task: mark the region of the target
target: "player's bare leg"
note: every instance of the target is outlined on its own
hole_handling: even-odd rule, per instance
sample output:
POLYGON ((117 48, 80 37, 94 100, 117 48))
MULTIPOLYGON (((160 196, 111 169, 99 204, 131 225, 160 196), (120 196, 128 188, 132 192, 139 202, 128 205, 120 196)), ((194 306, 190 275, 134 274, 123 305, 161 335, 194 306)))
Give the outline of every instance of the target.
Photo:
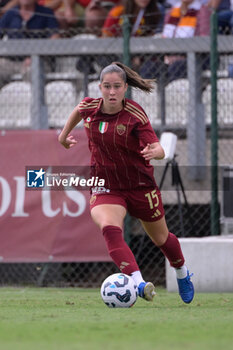
POLYGON ((91 209, 91 216, 94 222, 98 225, 101 230, 106 226, 111 225, 120 227, 121 229, 123 228, 123 224, 126 213, 126 209, 122 206, 117 204, 101 204, 96 206, 91 209))
POLYGON ((154 243, 155 243, 155 245, 159 247, 163 245, 166 241, 168 237, 169 231, 166 222, 165 217, 164 217, 157 221, 149 222, 141 221, 142 225, 146 232, 154 243))

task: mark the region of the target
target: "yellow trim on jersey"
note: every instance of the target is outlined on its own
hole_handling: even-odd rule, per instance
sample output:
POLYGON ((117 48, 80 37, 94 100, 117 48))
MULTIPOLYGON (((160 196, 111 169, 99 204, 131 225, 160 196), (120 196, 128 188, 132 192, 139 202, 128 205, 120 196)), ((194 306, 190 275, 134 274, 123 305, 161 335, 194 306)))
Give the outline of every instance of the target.
POLYGON ((93 105, 79 106, 77 107, 81 110, 90 109, 94 109, 99 105, 95 105, 91 104, 93 105))
POLYGON ((139 116, 129 108, 125 108, 126 112, 127 111, 135 117, 140 120, 140 121, 143 125, 147 123, 143 120, 143 118, 139 116))
POLYGON ((98 107, 100 101, 95 99, 95 100, 90 101, 92 102, 81 101, 78 106, 79 109, 81 110, 90 109, 94 109, 98 107))
POLYGON ((139 115, 143 116, 142 117, 145 121, 146 122, 148 121, 148 117, 147 116, 143 111, 134 105, 129 102, 127 102, 126 106, 128 106, 134 109, 136 113, 137 112, 139 115))
POLYGON ((148 118, 146 114, 141 110, 132 104, 127 101, 126 105, 125 110, 130 112, 132 114, 142 122, 142 124, 146 124, 148 122, 148 118))

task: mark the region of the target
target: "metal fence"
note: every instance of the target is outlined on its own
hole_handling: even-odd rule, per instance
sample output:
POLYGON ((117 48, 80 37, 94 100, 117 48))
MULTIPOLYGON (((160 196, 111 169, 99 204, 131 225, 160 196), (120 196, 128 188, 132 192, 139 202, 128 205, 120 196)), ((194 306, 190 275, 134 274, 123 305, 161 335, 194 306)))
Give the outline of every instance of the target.
MULTIPOLYGON (((132 38, 130 42, 131 66, 146 78, 156 78, 154 93, 148 95, 136 90, 131 90, 131 97, 145 109, 158 136, 164 131, 171 131, 178 135, 176 159, 184 190, 174 180, 174 164, 169 164, 162 190, 168 228, 178 236, 206 236, 211 234, 210 210, 211 192, 210 180, 211 174, 211 145, 210 134, 211 124, 210 37, 196 37, 189 39, 163 39, 155 37, 144 38, 132 38)), ((0 58, 2 66, 7 70, 15 61, 14 70, 3 79, 0 92, 0 129, 35 129, 62 128, 73 107, 85 96, 99 97, 98 83, 99 73, 104 66, 116 60, 123 61, 123 38, 94 38, 88 34, 65 39, 49 40, 38 39, 2 41, 0 45, 0 58), (23 66, 22 62, 26 57, 30 57, 30 66, 23 66)), ((63 263, 57 264, 0 264, 0 284, 18 284, 27 283, 40 285, 77 286, 85 287, 96 286, 109 274, 118 271, 112 263, 63 263)), ((232 76, 233 36, 218 36, 218 50, 219 56, 217 68, 219 143, 218 157, 219 161, 219 168, 233 164, 233 81, 232 76)), ((157 284, 165 284, 165 265, 163 256, 147 237, 137 219, 127 218, 126 238, 136 257, 145 278, 157 284)), ((155 163, 155 175, 159 184, 165 169, 166 161, 155 163)), ((219 189, 222 190, 221 174, 219 180, 219 189)), ((221 202, 221 191, 218 200, 221 202)))

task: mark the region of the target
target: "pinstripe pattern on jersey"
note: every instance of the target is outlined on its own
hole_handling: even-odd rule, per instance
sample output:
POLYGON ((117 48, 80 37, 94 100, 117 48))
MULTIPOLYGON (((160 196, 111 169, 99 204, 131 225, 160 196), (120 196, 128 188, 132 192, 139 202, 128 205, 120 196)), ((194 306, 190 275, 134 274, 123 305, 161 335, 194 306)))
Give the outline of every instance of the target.
POLYGON ((105 172, 107 180, 107 184, 105 184, 105 187, 110 188, 111 184, 111 183, 107 169, 106 165, 105 167, 104 155, 104 151, 102 155, 102 151, 100 147, 99 149, 99 154, 101 158, 101 162, 103 163, 100 163, 104 166, 103 168, 105 172))
MULTIPOLYGON (((111 159, 113 168, 110 168, 110 173, 109 175, 108 166, 105 166, 104 170, 107 177, 108 185, 109 186, 106 186, 111 188, 111 173, 114 167, 115 178, 116 177, 120 189, 122 188, 122 184, 118 175, 117 166, 112 156, 112 151, 111 147, 110 150, 107 144, 106 144, 104 140, 106 135, 105 134, 101 134, 101 138, 102 144, 104 151, 102 156, 102 150, 100 146, 99 149, 98 149, 102 159, 102 164, 105 165, 104 162, 104 153, 106 153, 107 154, 109 159, 111 159)), ((119 117, 119 113, 118 116, 117 121, 119 117)), ((115 131, 114 129, 114 133, 115 135, 115 131)), ((114 139, 114 134, 113 137, 114 139)))
MULTIPOLYGON (((128 122, 126 126, 125 141, 125 142, 126 151, 127 149, 129 154, 128 144, 128 140, 129 132, 128 133, 130 122, 131 124, 131 120, 133 117, 131 111, 129 114, 128 122)), ((141 181, 141 178, 139 169, 136 166, 135 168, 135 173, 137 173, 138 179, 138 183, 142 182, 141 181)), ((129 178, 128 170, 126 170, 127 172, 127 177, 129 181, 129 182, 131 188, 131 185, 132 181, 130 181, 130 176, 129 178)), ((127 160, 126 158, 126 162, 127 164, 127 160)))
POLYGON ((127 100, 126 105, 124 109, 130 113, 135 117, 139 119, 143 125, 147 123, 148 122, 148 118, 146 114, 145 115, 144 111, 138 108, 134 105, 132 104, 128 101, 127 100))
MULTIPOLYGON (((108 156, 110 160, 111 159, 113 167, 114 167, 115 173, 117 175, 117 170, 116 165, 113 159, 112 158, 111 153, 108 148, 106 144, 104 142, 104 134, 101 134, 102 138, 102 143, 104 147, 104 151, 103 153, 101 147, 99 147, 99 153, 102 159, 102 164, 105 165, 104 169, 107 179, 107 188, 111 188, 111 174, 109 174, 108 168, 108 164, 106 167, 104 160, 105 156, 105 151, 108 156)), ((119 179, 117 176, 117 178, 119 183, 119 179)))
MULTIPOLYGON (((103 168, 105 172, 107 180, 107 184, 105 184, 105 187, 108 188, 110 187, 110 181, 109 176, 107 171, 106 166, 103 167, 103 168)), ((103 155, 100 147, 98 149, 100 157, 101 157, 101 164, 104 165, 105 165, 104 157, 104 152, 103 155)), ((93 128, 91 122, 90 124, 90 137, 92 140, 93 136, 93 128)), ((93 148, 92 143, 92 142, 90 142, 90 144, 93 148)), ((102 136, 102 140, 103 138, 103 134, 101 134, 102 136)))
MULTIPOLYGON (((124 158, 121 151, 120 152, 119 146, 118 148, 116 143, 117 131, 117 126, 119 123, 120 113, 119 113, 114 126, 114 133, 113 137, 114 145, 116 152, 120 155, 121 159, 121 162, 125 169, 126 175, 129 185, 130 187, 131 185, 131 183, 130 178, 128 173, 127 164, 127 159, 124 158)), ((125 142, 127 145, 128 133, 128 123, 126 127, 126 132, 122 135, 120 136, 125 138, 125 142)), ((117 176, 117 172, 116 170, 116 174, 117 176)), ((128 118, 131 119, 131 118, 132 117, 128 118)), ((120 184, 120 179, 119 182, 120 184)), ((128 122, 129 124, 129 121, 128 122)), ((117 171, 117 168, 116 169, 117 171)))

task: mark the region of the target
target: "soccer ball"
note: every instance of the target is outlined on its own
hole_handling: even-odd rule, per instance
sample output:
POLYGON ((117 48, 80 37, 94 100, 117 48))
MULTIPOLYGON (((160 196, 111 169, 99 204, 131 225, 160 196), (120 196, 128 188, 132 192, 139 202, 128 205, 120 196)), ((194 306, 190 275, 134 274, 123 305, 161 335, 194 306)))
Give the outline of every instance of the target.
POLYGON ((137 299, 138 293, 138 289, 133 279, 129 276, 125 274, 121 273, 117 273, 111 275, 104 280, 101 286, 101 296, 104 302, 108 307, 113 308, 128 308, 134 305, 137 299))

